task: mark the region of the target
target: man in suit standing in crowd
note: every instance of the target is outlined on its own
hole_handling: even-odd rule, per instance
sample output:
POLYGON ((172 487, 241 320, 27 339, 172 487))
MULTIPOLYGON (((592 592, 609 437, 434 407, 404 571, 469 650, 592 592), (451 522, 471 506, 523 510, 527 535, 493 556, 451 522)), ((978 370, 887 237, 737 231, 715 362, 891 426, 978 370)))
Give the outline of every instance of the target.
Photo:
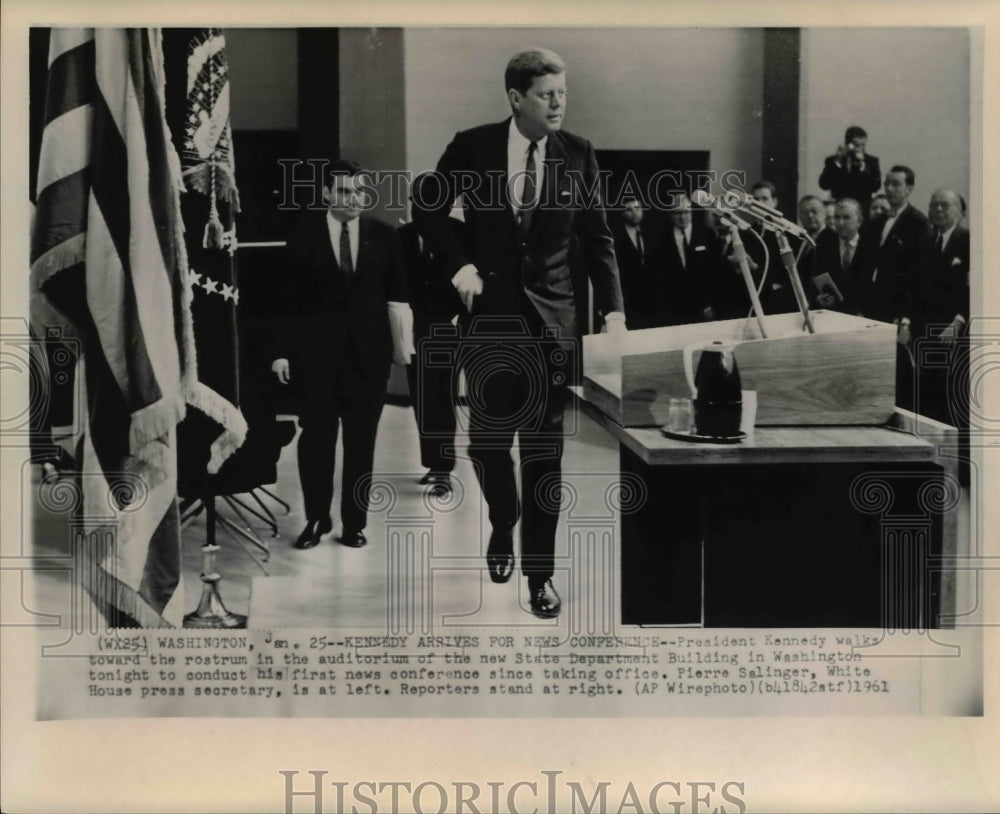
POLYGON ((648 235, 642 226, 644 211, 642 203, 635 198, 625 198, 622 202, 623 206, 621 217, 615 220, 612 227, 621 286, 627 320, 632 329, 648 327, 645 314, 647 277, 649 272, 648 263, 650 248, 648 235))
MULTIPOLYGON (((912 296, 912 271, 916 268, 918 247, 931 228, 928 218, 908 202, 916 180, 913 170, 905 165, 894 165, 885 176, 884 190, 891 209, 886 215, 867 221, 862 231, 860 251, 864 262, 852 286, 851 298, 853 306, 861 316, 899 325, 906 303, 912 296)), ((896 404, 906 409, 913 408, 913 366, 910 354, 905 351, 908 337, 900 330, 896 370, 896 404)))
MULTIPOLYGON (((781 258, 777 240, 773 231, 764 228, 759 224, 754 224, 753 231, 760 239, 743 239, 757 286, 764 278, 764 283, 760 295, 761 303, 765 313, 784 313, 798 310, 797 302, 781 258)), ((761 180, 753 185, 750 192, 751 197, 757 202, 774 209, 778 208, 777 190, 774 184, 767 180, 761 180)))
MULTIPOLYGON (((458 371, 453 361, 457 358, 457 327, 451 323, 463 307, 455 288, 436 270, 437 260, 419 233, 415 224, 411 221, 400 226, 398 232, 413 317, 415 353, 412 363, 407 366, 408 383, 419 435, 421 462, 427 471, 419 482, 429 485, 433 494, 443 496, 452 490, 451 476, 455 463, 455 435, 456 431, 455 398, 458 371)), ((459 240, 463 239, 464 223, 452 217, 451 225, 459 240)))
POLYGON ((919 244, 911 294, 906 312, 900 323, 901 341, 915 349, 918 375, 917 390, 919 400, 916 406, 923 415, 964 428, 968 419, 968 381, 966 368, 963 364, 967 350, 967 327, 970 303, 970 232, 961 224, 962 210, 960 195, 949 188, 934 191, 930 200, 929 213, 933 229, 919 244), (947 350, 948 366, 927 363, 934 354, 920 353, 920 340, 947 350), (948 375, 957 369, 957 375, 948 375))
POLYGON ((847 128, 843 144, 838 146, 836 154, 825 158, 824 167, 819 179, 819 187, 830 192, 835 202, 845 198, 855 199, 866 213, 873 193, 878 190, 881 182, 881 174, 878 158, 866 153, 868 135, 862 127, 856 125, 847 128))
POLYGON ((863 248, 868 265, 858 282, 856 306, 862 316, 887 322, 898 322, 910 287, 909 274, 916 264, 918 244, 932 229, 928 218, 908 202, 916 179, 913 170, 903 165, 895 165, 886 175, 884 187, 890 208, 887 214, 867 222, 862 231, 863 248))
POLYGON ((720 287, 722 273, 719 241, 715 233, 702 223, 693 221, 691 203, 686 193, 675 196, 675 206, 669 213, 670 225, 660 245, 660 249, 648 271, 649 284, 646 292, 645 305, 648 321, 643 327, 657 327, 686 324, 715 319, 714 304, 723 293, 720 287))
POLYGON ((361 168, 352 162, 338 159, 328 167, 324 196, 326 211, 306 211, 288 240, 279 320, 271 338, 272 369, 280 382, 296 386, 300 400, 298 462, 307 525, 294 544, 297 549, 312 549, 333 527, 331 512, 337 434, 342 424, 344 455, 341 497, 342 545, 356 548, 364 546, 374 448, 391 362, 408 363, 412 350, 410 315, 395 229, 381 222, 361 215, 366 199, 361 168))
POLYGON ((889 213, 891 208, 885 193, 880 191, 875 193, 872 197, 868 212, 868 218, 873 219, 889 213))
POLYGON ((514 567, 513 528, 520 518, 521 568, 528 580, 530 612, 543 619, 558 616, 562 603, 553 586, 555 535, 559 517, 559 503, 547 497, 560 485, 564 413, 575 360, 577 298, 585 294, 574 290, 569 265, 571 243, 575 237, 608 332, 624 331, 624 314, 613 240, 603 212, 597 161, 589 141, 561 130, 566 109, 566 69, 561 57, 548 49, 530 49, 511 58, 505 73, 505 86, 513 117, 456 134, 430 178, 440 187, 431 194, 431 183, 421 184, 421 200, 414 198, 414 221, 440 262, 441 275, 452 282, 471 318, 462 337, 462 358, 470 391, 470 453, 488 508, 492 530, 487 551, 487 568, 493 582, 508 582, 514 567), (457 240, 447 221, 452 202, 462 195, 469 245, 457 240), (515 433, 520 446, 521 480, 520 501, 511 453, 515 433), (526 370, 525 353, 534 361, 526 370))
POLYGON ((809 194, 800 199, 797 208, 799 223, 806 231, 812 240, 812 243, 802 238, 795 238, 797 243, 792 243, 797 266, 803 278, 812 276, 815 263, 815 247, 821 235, 831 231, 826 224, 826 208, 823 200, 817 196, 809 194))
POLYGON ((858 251, 860 240, 860 229, 863 217, 859 203, 848 197, 836 203, 833 231, 822 229, 816 238, 815 261, 810 273, 812 277, 813 304, 817 307, 852 313, 851 288, 863 264, 858 251))

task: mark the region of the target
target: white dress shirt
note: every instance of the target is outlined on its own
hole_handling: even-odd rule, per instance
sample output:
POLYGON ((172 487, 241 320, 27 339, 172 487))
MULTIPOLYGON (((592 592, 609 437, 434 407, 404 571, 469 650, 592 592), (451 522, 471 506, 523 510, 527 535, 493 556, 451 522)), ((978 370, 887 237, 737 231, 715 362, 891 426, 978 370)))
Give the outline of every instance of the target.
POLYGON ((885 242, 898 217, 902 214, 909 205, 907 200, 895 215, 889 214, 883 228, 880 241, 880 245, 885 242))

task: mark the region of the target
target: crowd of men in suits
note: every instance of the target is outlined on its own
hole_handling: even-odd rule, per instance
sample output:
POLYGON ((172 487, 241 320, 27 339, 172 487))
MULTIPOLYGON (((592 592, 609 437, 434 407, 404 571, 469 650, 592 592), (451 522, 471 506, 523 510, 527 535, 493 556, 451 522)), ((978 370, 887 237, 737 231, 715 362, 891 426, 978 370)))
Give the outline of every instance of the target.
MULTIPOLYGON (((811 240, 790 238, 800 280, 812 308, 826 308, 898 325, 897 404, 950 424, 965 424, 967 404, 962 375, 948 376, 966 363, 963 339, 969 317, 970 241, 965 222, 965 200, 953 189, 934 190, 926 214, 910 199, 916 179, 912 168, 896 163, 882 176, 877 157, 866 153, 867 134, 861 127, 849 127, 838 151, 826 159, 818 185, 830 192, 830 200, 807 194, 798 202, 796 218, 811 240)), ((737 268, 731 235, 720 228, 712 210, 693 208, 689 197, 680 194, 668 214, 669 226, 652 234, 643 228, 644 209, 640 201, 628 199, 613 226, 628 325, 631 330, 747 316, 751 305, 737 268)), ((758 225, 740 235, 765 314, 797 311, 797 304, 774 232, 758 225)), ((765 206, 780 208, 775 186, 764 179, 753 185, 748 194, 765 206)))

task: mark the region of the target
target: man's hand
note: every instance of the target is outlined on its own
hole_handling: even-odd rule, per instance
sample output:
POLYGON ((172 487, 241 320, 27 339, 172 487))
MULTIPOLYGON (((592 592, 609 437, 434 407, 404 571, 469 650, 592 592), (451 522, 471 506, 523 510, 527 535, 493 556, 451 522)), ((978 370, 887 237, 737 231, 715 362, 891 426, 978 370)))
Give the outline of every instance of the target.
POLYGON ((910 344, 911 340, 910 324, 909 320, 905 319, 899 323, 897 338, 897 342, 904 347, 906 347, 910 344))
POLYGON ((949 325, 944 328, 938 336, 939 341, 947 343, 953 343, 957 340, 964 321, 960 316, 956 316, 949 325))
POLYGON ((605 317, 605 323, 603 331, 610 335, 624 335, 627 331, 624 312, 610 312, 605 317))
POLYGON ((818 306, 822 308, 829 308, 836 304, 837 300, 835 296, 832 293, 824 292, 819 294, 816 299, 818 306))
POLYGON ((483 281, 474 265, 468 264, 459 269, 452 279, 452 283, 456 289, 467 311, 471 314, 474 304, 475 297, 481 294, 483 290, 483 281))
POLYGON ((276 375, 279 381, 283 384, 288 384, 290 381, 290 371, 288 359, 281 358, 283 359, 277 359, 271 364, 271 369, 276 375))
POLYGON ((405 365, 410 364, 415 353, 413 337, 413 317, 409 304, 399 301, 388 301, 388 313, 393 343, 393 359, 395 363, 405 365))

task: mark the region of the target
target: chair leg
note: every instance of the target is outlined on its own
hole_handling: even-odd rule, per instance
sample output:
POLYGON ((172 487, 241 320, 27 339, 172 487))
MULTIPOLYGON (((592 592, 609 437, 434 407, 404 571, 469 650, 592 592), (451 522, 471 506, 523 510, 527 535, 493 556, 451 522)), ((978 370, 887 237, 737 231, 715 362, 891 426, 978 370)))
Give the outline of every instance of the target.
POLYGON ((290 514, 291 508, 290 504, 285 501, 263 486, 259 486, 254 492, 258 491, 258 490, 262 492, 285 509, 286 514, 290 514))
POLYGON ((270 550, 268 544, 261 540, 253 531, 251 525, 241 510, 239 503, 231 495, 223 495, 223 499, 245 525, 245 528, 239 528, 229 520, 219 515, 219 519, 263 551, 265 555, 264 560, 265 562, 269 560, 270 550))
MULTIPOLYGON (((266 524, 272 530, 272 536, 277 536, 278 532, 277 523, 272 513, 264 507, 264 511, 266 512, 266 516, 262 514, 235 495, 227 496, 227 501, 238 504, 244 510, 266 524)), ((248 493, 253 496, 252 492, 248 493)))

